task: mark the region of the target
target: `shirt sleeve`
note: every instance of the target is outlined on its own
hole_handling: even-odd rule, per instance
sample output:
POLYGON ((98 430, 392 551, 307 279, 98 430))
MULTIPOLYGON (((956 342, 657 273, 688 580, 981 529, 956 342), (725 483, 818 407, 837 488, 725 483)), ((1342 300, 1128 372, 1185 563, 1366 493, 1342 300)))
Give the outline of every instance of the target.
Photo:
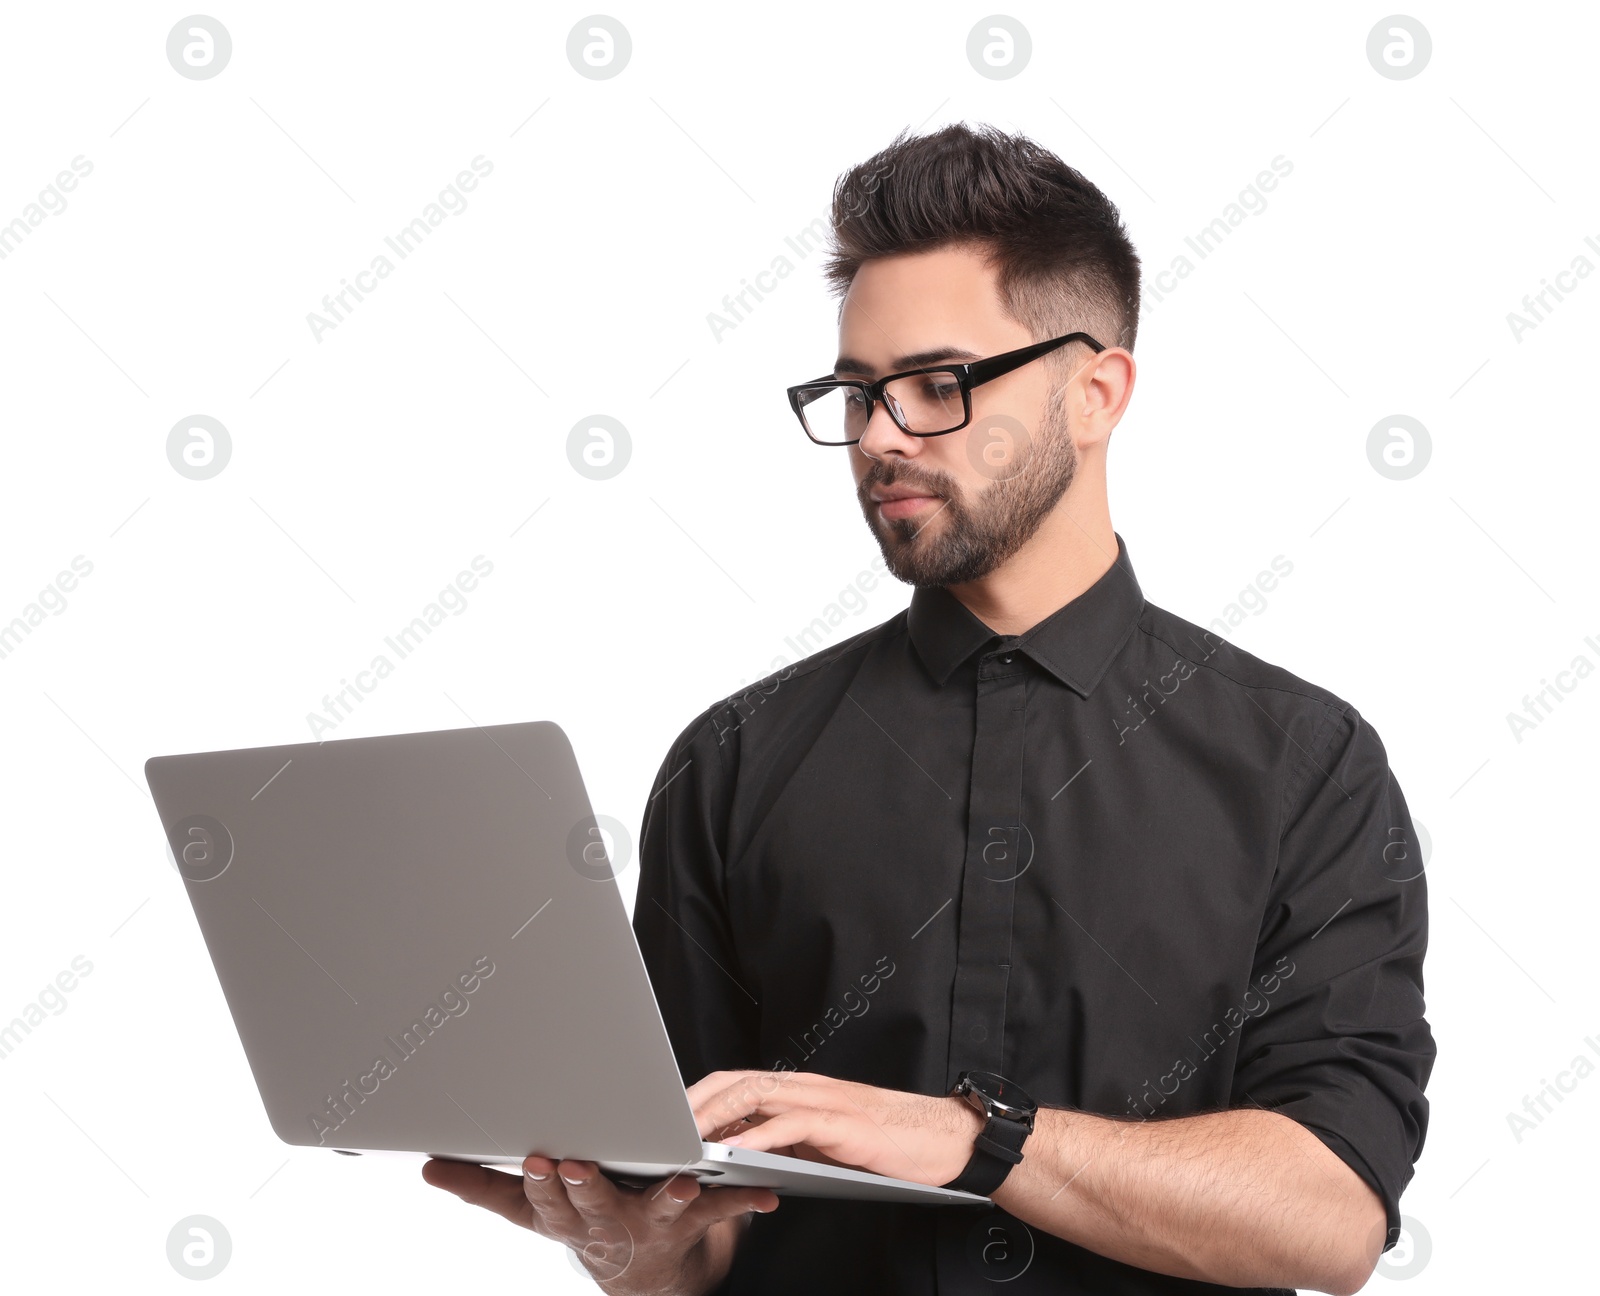
POLYGON ((1388 1227, 1384 1251, 1400 1239, 1399 1201, 1424 1142, 1429 1106, 1423 1092, 1437 1051, 1424 1015, 1423 962, 1427 941, 1427 895, 1418 836, 1378 735, 1353 708, 1329 709, 1286 787, 1279 859, 1263 919, 1248 1002, 1263 1005, 1244 1018, 1233 1088, 1234 1102, 1278 1111, 1307 1127, 1374 1189, 1383 1201, 1388 1227))
POLYGON ((657 773, 643 819, 639 855, 640 872, 633 919, 634 930, 684 1082, 691 1085, 713 1070, 757 1067, 758 1005, 752 983, 740 966, 727 903, 725 865, 734 754, 728 725, 716 723, 719 713, 714 709, 689 726, 674 744, 657 773))

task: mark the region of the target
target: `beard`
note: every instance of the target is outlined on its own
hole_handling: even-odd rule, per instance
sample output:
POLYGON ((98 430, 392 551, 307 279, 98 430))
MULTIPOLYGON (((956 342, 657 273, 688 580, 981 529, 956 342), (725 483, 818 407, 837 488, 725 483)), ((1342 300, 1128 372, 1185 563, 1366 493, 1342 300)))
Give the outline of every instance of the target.
POLYGON ((1073 482, 1079 460, 1058 395, 1048 405, 1043 422, 1044 436, 1034 439, 1012 471, 969 496, 949 474, 902 460, 876 460, 858 485, 858 497, 868 526, 879 543, 889 570, 897 579, 916 587, 960 585, 988 575, 1018 551, 1033 536, 1073 482), (874 487, 905 483, 937 496, 943 502, 925 519, 883 519, 868 494, 874 487))

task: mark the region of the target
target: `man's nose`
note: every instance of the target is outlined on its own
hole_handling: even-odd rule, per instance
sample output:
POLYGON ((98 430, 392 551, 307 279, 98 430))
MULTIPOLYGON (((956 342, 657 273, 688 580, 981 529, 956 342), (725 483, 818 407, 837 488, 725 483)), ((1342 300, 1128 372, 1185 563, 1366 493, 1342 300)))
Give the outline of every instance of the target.
POLYGON ((867 425, 858 443, 858 447, 865 456, 874 459, 880 459, 891 453, 912 457, 920 452, 922 439, 908 435, 895 422, 882 399, 875 402, 867 425))

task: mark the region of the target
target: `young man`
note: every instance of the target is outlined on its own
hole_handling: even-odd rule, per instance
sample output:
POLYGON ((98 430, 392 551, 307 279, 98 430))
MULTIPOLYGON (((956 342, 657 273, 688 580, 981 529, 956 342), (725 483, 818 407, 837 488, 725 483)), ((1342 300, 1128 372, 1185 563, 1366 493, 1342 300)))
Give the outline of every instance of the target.
POLYGON ((1190 1293, 1233 1287, 1355 1292, 1399 1234, 1398 1200, 1424 1141, 1434 1044, 1423 1012, 1426 892, 1409 815, 1377 734, 1349 703, 1146 602, 1106 504, 1107 442, 1132 397, 1140 265, 1113 205, 1077 172, 1026 139, 958 126, 896 143, 843 178, 835 195, 831 281, 844 295, 834 373, 789 393, 804 434, 849 461, 864 514, 892 574, 917 587, 908 611, 714 705, 686 726, 661 766, 643 832, 635 927, 704 1136, 987 1194, 993 1209, 778 1199, 764 1190, 704 1189, 681 1176, 646 1194, 616 1188, 589 1164, 529 1157, 525 1182, 471 1167, 429 1167, 428 1179, 570 1245, 613 1292, 980 1292, 1190 1293))

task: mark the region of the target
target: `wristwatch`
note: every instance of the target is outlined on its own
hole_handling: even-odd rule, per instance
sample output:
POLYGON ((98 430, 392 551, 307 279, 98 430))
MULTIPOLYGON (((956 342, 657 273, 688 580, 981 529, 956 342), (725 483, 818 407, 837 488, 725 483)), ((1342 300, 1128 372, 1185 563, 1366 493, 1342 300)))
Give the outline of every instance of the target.
POLYGON ((961 1073, 950 1095, 963 1097, 985 1116, 986 1124, 976 1137, 972 1157, 958 1177, 941 1186, 986 1196, 999 1187, 1013 1166, 1022 1160, 1022 1145, 1033 1129, 1037 1103, 1012 1082, 994 1073, 972 1070, 961 1073))

